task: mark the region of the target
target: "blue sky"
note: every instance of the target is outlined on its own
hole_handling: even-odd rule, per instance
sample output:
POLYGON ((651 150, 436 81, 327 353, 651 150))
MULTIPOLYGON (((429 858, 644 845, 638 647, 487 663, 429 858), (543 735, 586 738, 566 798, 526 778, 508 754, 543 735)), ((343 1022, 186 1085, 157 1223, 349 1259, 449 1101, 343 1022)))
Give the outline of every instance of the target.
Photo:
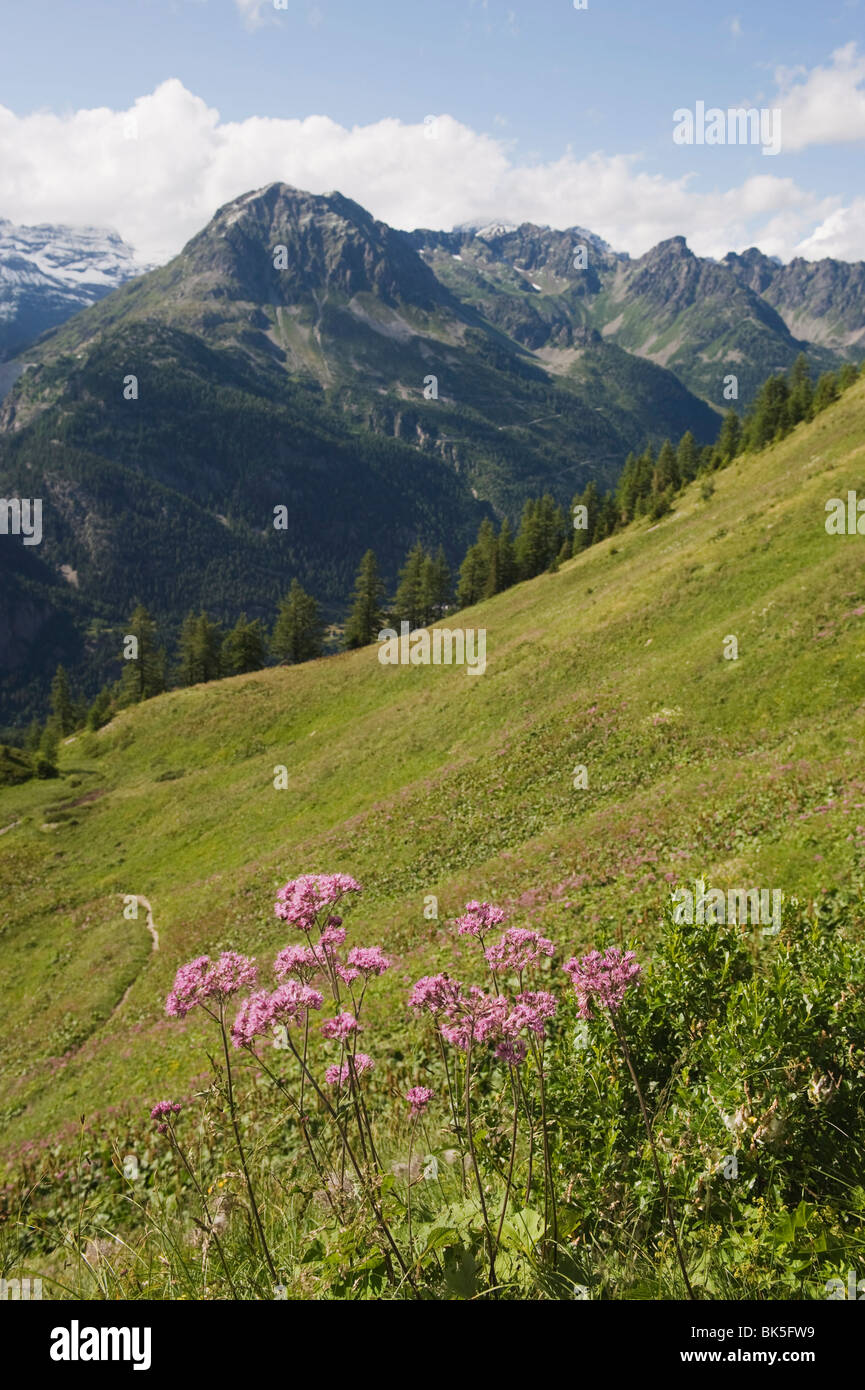
POLYGON ((705 255, 756 242, 774 254, 865 256, 865 0, 749 0, 749 5, 597 0, 578 12, 570 0, 364 0, 288 0, 283 10, 266 0, 4 0, 0 77, 0 213, 15 220, 111 221, 149 260, 171 255, 220 203, 278 177, 324 192, 337 186, 395 225, 438 225, 491 216, 587 226, 636 255, 660 237, 681 232, 705 255), (776 158, 748 145, 684 146, 672 142, 673 110, 711 105, 776 107, 784 113, 784 147, 776 158), (120 115, 136 111, 137 137, 118 144, 120 115), (423 119, 440 117, 433 140, 423 119))

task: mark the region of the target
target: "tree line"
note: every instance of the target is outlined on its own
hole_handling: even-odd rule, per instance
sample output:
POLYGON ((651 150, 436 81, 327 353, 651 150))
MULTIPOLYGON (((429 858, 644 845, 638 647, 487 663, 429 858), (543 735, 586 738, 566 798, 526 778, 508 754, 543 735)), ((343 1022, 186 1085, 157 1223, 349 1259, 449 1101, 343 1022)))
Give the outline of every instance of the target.
MULTIPOLYGON (((724 417, 715 443, 700 447, 688 430, 676 445, 665 439, 656 454, 650 444, 639 454, 629 453, 615 488, 602 495, 593 480, 573 498, 568 515, 550 494, 526 501, 516 534, 505 517, 499 528, 485 518, 454 576, 441 546, 433 556, 420 541, 412 546, 400 571, 394 598, 389 602, 374 550, 368 550, 360 563, 342 636, 342 647, 352 650, 376 642, 380 630, 407 622, 416 630, 545 572, 556 572, 560 564, 644 516, 654 521, 668 512, 677 494, 693 480, 727 466, 736 457, 782 439, 801 422, 813 419, 857 379, 860 370, 850 363, 812 383, 808 359, 801 353, 787 373, 768 377, 742 420, 731 408, 724 417)), ((272 630, 243 614, 228 631, 204 611, 188 613, 181 626, 173 661, 157 638, 156 622, 141 604, 133 610, 125 636, 121 679, 105 685, 90 705, 72 694, 66 670, 59 666, 51 686, 51 713, 44 727, 34 720, 24 742, 37 776, 55 776, 58 742, 80 729, 97 730, 119 710, 168 690, 255 671, 273 664, 299 664, 324 654, 326 628, 318 603, 295 579, 279 604, 272 630)))

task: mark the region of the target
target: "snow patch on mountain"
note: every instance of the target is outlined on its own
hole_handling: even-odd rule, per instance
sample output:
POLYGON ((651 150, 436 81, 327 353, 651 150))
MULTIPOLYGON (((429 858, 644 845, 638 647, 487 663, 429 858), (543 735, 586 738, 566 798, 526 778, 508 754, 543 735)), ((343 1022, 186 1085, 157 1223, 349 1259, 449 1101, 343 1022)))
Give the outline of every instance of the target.
POLYGON ((91 305, 126 281, 151 268, 137 262, 132 248, 112 229, 45 224, 20 227, 0 217, 0 359, 18 351, 47 329, 61 323, 80 310, 91 305))

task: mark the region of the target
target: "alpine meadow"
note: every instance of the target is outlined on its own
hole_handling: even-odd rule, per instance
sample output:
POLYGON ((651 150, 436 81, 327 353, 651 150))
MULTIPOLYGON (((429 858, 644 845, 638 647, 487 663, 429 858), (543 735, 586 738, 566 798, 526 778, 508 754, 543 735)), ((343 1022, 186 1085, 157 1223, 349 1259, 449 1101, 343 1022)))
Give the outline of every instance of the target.
MULTIPOLYGON (((52 1303, 32 1364, 124 1360, 141 1371, 222 1369, 220 1338, 284 1328, 282 1303, 394 1303, 564 1303, 584 1339, 591 1302, 601 1337, 633 1329, 624 1365, 702 1360, 827 1363, 840 1335, 825 1304, 865 1300, 865 247, 843 150, 862 140, 863 55, 794 11, 782 41, 777 0, 761 0, 749 16, 665 18, 694 64, 684 82, 633 0, 506 10, 448 0, 427 45, 418 17, 376 0, 363 27, 346 5, 301 14, 266 0, 158 4, 159 20, 118 18, 116 86, 93 67, 62 77, 69 19, 55 6, 46 70, 27 87, 0 58, 0 137, 28 173, 0 174, 0 1299, 52 1303), (566 132, 543 102, 566 78, 565 53, 585 87, 566 132), (634 59, 637 36, 660 67, 649 90, 634 59), (418 46, 431 70, 407 78, 399 60, 418 46), (552 68, 520 48, 536 28, 552 68), (381 76, 379 93, 361 90, 359 60, 381 76), (612 74, 635 89, 612 100, 612 74)), ((37 33, 23 17, 13 39, 20 56, 37 33)), ((83 25, 96 38, 105 22, 87 0, 83 25)))

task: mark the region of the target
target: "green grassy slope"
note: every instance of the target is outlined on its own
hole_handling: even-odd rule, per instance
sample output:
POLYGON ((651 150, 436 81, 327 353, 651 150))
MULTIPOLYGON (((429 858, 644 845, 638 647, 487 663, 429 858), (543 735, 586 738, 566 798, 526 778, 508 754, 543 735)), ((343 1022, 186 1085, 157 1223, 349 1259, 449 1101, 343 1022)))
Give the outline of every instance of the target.
POLYGON ((458 615, 453 624, 487 629, 487 670, 381 666, 374 648, 291 669, 277 669, 166 695, 122 715, 98 736, 81 735, 63 749, 62 781, 0 788, 0 867, 0 1111, 6 1148, 103 1108, 177 1092, 200 1068, 197 1022, 168 1023, 161 1006, 179 962, 230 946, 269 955, 285 941, 270 908, 275 886, 299 872, 349 871, 366 886, 352 913, 353 941, 380 942, 401 960, 377 991, 378 1022, 398 1068, 407 980, 439 960, 444 924, 472 895, 510 905, 514 922, 542 926, 566 949, 634 934, 649 945, 669 883, 704 872, 719 886, 761 886, 804 897, 853 879, 865 844, 865 539, 826 535, 824 503, 852 487, 865 496, 865 381, 781 444, 713 476, 714 493, 695 483, 660 524, 641 523, 562 568, 458 615), (142 909, 133 921, 123 918, 123 894, 141 894, 151 902, 161 944, 154 952, 142 909), (437 895, 439 922, 424 917, 425 895, 437 895), (738 637, 739 660, 723 659, 725 637, 738 637), (287 765, 289 789, 273 789, 277 764, 287 765), (588 790, 573 788, 575 765, 588 768, 588 790))

